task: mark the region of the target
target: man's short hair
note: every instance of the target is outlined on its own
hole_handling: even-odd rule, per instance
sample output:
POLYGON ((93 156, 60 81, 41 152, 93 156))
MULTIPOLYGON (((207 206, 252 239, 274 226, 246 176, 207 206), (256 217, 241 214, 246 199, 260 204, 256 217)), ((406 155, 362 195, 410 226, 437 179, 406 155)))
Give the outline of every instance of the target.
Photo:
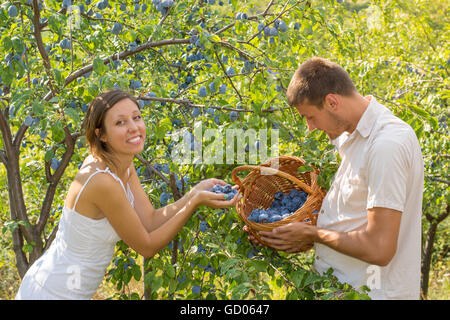
POLYGON ((287 99, 290 106, 294 106, 299 105, 305 102, 314 105, 319 108, 323 108, 323 102, 326 95, 331 93, 345 96, 349 96, 357 91, 348 73, 342 67, 335 63, 319 57, 315 57, 309 59, 300 65, 294 74, 287 89, 287 99))

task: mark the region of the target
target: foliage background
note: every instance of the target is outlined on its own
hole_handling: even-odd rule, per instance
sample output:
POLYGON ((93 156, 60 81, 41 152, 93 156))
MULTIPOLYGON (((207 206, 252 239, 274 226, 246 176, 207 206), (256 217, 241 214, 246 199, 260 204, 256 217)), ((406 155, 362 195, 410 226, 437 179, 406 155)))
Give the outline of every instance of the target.
MULTIPOLYGON (((82 16, 80 28, 69 28, 68 15, 61 11, 62 1, 45 0, 43 41, 50 55, 51 67, 46 69, 38 52, 33 34, 29 1, 14 1, 21 9, 18 17, 10 18, 7 11, 12 2, 3 2, 0 11, 0 73, 3 83, 1 98, 3 112, 9 115, 9 124, 14 133, 19 130, 30 114, 37 120, 27 129, 20 150, 20 169, 29 223, 34 225, 39 219, 48 180, 45 171, 53 161, 58 163, 66 150, 63 140, 65 127, 75 134, 79 132, 84 106, 101 91, 114 86, 129 87, 131 80, 143 83, 134 93, 142 99, 148 130, 148 141, 142 158, 168 164, 175 134, 191 128, 195 120, 201 120, 206 128, 281 128, 280 154, 300 155, 322 170, 321 184, 329 186, 339 161, 323 134, 308 131, 304 123, 287 105, 284 93, 293 72, 301 61, 312 56, 322 56, 338 62, 349 72, 360 94, 373 95, 414 128, 423 148, 426 174, 423 218, 424 242, 430 223, 425 214, 432 218, 445 211, 448 201, 448 120, 449 22, 448 1, 425 1, 388 0, 368 1, 227 1, 210 4, 206 1, 177 1, 165 19, 150 1, 138 1, 147 4, 147 10, 134 10, 134 1, 109 1, 109 7, 98 9, 99 1, 85 2, 86 14, 82 16), (155 42, 175 39, 185 40, 144 50, 126 57, 117 65, 105 65, 99 60, 119 52, 132 51, 147 41, 155 42), (274 22, 277 15, 287 23, 289 30, 274 37, 257 37, 257 24, 274 22), (211 93, 205 98, 198 97, 199 86, 227 84, 226 94, 211 93), (194 28, 199 32, 203 57, 195 62, 191 55, 199 49, 188 41, 194 28), (60 48, 61 39, 73 37, 73 51, 60 48), (114 22, 121 22, 124 29, 117 37, 110 32, 114 22), (234 66, 237 75, 226 77, 223 68, 234 66), (191 116, 193 104, 203 110, 198 119, 191 116), (230 109, 239 111, 239 119, 234 122, 229 119, 230 109), (235 15, 245 11, 251 19, 238 21, 235 15), (95 67, 88 73, 79 72, 90 63, 95 67), (204 110, 215 107, 216 120, 204 110), (120 11, 119 3, 127 3, 127 12, 120 11), (189 100, 190 104, 176 103, 176 99, 189 100), (246 69, 246 59, 256 64, 246 69), (294 22, 299 22, 299 30, 294 30, 294 22), (63 84, 72 75, 72 82, 63 84), (49 93, 53 98, 43 101, 49 93)), ((214 299, 237 298, 307 299, 359 298, 353 290, 336 282, 331 276, 320 277, 311 271, 313 252, 294 256, 254 248, 247 242, 235 210, 214 210, 200 209, 178 235, 177 263, 173 264, 173 247, 166 248, 152 260, 145 262, 123 244, 117 245, 117 253, 95 298, 143 298, 143 282, 151 285, 146 297, 184 299, 195 298, 214 299), (199 225, 204 219, 210 225, 205 232, 200 231, 199 225), (151 271, 144 276, 141 268, 145 264, 151 271)), ((0 298, 12 299, 21 281, 16 270, 12 234, 15 224, 11 222, 5 165, 0 168, 0 298)), ((449 299, 448 269, 448 218, 438 225, 432 258, 429 298, 449 299)), ((58 185, 43 236, 47 239, 57 222, 67 189, 87 151, 83 138, 77 136, 76 148, 58 185)), ((178 178, 188 177, 186 188, 204 178, 216 176, 231 182, 232 165, 198 165, 170 166, 178 178)), ((146 189, 155 207, 165 205, 160 200, 161 192, 171 193, 170 186, 145 166, 145 162, 136 160, 146 189)), ((33 250, 33 243, 25 243, 22 250, 28 254, 33 250)), ((6 148, 2 139, 0 149, 6 148)))

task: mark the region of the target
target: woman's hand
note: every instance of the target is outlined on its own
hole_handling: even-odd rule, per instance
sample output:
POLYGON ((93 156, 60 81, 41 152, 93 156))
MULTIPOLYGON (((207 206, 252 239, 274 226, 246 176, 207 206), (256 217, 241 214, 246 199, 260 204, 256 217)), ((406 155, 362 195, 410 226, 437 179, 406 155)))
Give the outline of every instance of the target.
MULTIPOLYGON (((192 188, 190 192, 192 201, 197 205, 195 206, 205 205, 212 208, 224 208, 234 206, 241 196, 238 192, 232 199, 227 199, 225 194, 218 194, 208 190, 212 188, 214 185, 219 184, 225 186, 228 184, 220 179, 211 178, 202 181, 192 188)), ((238 188, 235 185, 234 189, 238 188)))

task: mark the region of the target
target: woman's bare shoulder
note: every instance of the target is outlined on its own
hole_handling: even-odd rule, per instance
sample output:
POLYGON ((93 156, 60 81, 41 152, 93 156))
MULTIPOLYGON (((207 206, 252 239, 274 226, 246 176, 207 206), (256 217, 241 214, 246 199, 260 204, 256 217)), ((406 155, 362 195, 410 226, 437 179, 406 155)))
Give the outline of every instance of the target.
POLYGON ((104 166, 101 162, 97 160, 92 156, 90 155, 84 160, 75 177, 75 180, 83 184, 92 174, 99 170, 104 170, 104 166))

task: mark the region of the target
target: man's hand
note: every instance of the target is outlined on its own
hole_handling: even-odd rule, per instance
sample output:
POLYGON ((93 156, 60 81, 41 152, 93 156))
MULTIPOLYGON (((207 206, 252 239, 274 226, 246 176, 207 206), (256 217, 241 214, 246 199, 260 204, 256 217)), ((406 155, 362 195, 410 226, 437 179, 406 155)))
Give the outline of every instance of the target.
POLYGON ((257 245, 264 245, 259 241, 258 240, 258 239, 254 237, 252 233, 250 231, 249 227, 246 225, 244 225, 243 230, 244 231, 248 233, 248 237, 249 241, 250 241, 257 245))
POLYGON ((401 219, 401 212, 393 209, 378 207, 368 209, 368 222, 362 225, 357 229, 346 232, 342 232, 320 228, 300 222, 291 223, 274 229, 271 231, 260 231, 261 239, 275 249, 285 251, 291 253, 298 252, 301 247, 315 242, 323 244, 339 252, 361 260, 371 264, 382 266, 386 266, 392 259, 396 251, 401 219))
POLYGON ((294 222, 275 228, 271 231, 259 231, 262 240, 274 249, 284 251, 290 253, 294 253, 301 252, 305 246, 309 246, 313 244, 312 235, 312 230, 313 226, 307 224, 302 222, 294 222))

